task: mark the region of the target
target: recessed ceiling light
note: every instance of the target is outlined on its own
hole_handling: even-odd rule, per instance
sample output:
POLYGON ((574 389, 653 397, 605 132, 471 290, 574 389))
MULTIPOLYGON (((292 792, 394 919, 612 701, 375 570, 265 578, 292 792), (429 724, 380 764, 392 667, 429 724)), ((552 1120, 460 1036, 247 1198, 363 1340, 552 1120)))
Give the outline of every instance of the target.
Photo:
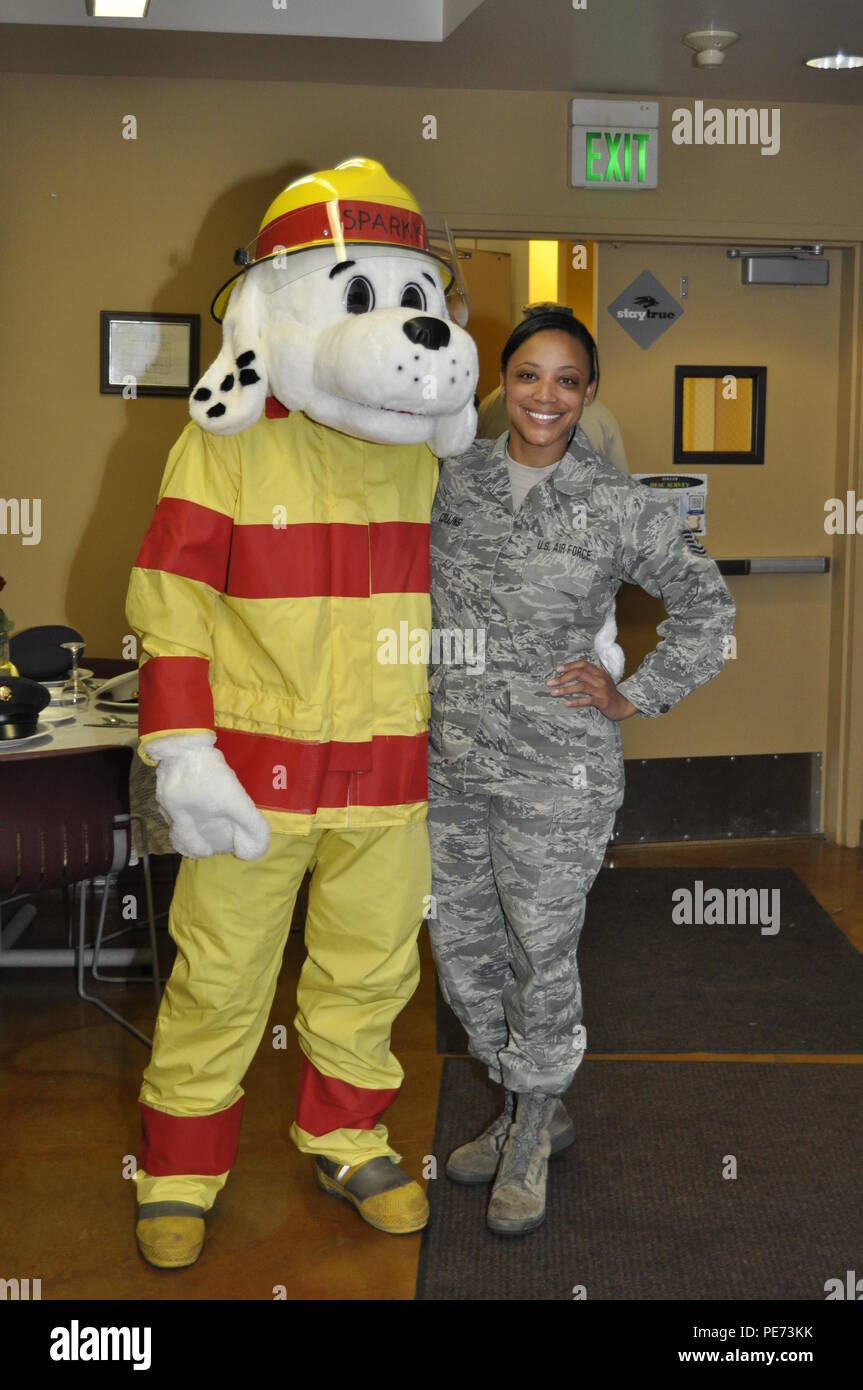
POLYGON ((138 19, 146 17, 149 6, 149 0, 86 0, 86 10, 89 17, 110 18, 121 18, 138 19))
POLYGON ((835 54, 807 59, 805 65, 814 68, 824 70, 843 70, 863 67, 863 56, 857 55, 847 55, 841 52, 835 54))

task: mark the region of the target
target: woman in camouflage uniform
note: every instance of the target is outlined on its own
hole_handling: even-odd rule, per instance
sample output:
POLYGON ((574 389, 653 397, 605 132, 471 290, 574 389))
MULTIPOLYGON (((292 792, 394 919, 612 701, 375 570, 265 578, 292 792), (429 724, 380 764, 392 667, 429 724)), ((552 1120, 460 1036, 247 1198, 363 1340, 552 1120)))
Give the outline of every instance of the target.
POLYGON ((544 1221, 547 1158, 574 1142, 574 1126, 561 1101, 585 1053, 585 1033, 576 952, 588 894, 602 861, 625 790, 619 722, 634 715, 655 718, 720 672, 735 613, 734 603, 714 561, 682 524, 677 505, 622 473, 591 447, 577 421, 600 384, 596 345, 588 330, 566 309, 544 309, 519 323, 502 350, 501 373, 511 428, 497 440, 477 440, 465 454, 444 461, 432 516, 431 579, 434 630, 430 672, 429 819, 433 865, 433 896, 429 927, 442 993, 468 1032, 470 1050, 505 1089, 503 1112, 481 1136, 455 1150, 446 1165, 449 1177, 463 1183, 495 1181, 486 1219, 491 1230, 506 1236, 532 1230, 544 1221), (614 595, 624 580, 663 600, 668 616, 657 631, 663 639, 628 679, 619 683, 625 658, 615 639, 614 595))

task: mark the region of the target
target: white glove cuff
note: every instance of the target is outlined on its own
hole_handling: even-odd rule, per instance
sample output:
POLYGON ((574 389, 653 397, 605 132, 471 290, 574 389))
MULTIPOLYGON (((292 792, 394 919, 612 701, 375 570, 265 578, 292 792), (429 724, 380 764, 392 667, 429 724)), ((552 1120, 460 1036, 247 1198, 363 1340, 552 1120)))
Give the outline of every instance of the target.
POLYGON ((192 753, 204 751, 215 747, 216 733, 197 733, 185 735, 174 735, 154 740, 144 745, 145 752, 156 762, 173 758, 185 757, 192 753))

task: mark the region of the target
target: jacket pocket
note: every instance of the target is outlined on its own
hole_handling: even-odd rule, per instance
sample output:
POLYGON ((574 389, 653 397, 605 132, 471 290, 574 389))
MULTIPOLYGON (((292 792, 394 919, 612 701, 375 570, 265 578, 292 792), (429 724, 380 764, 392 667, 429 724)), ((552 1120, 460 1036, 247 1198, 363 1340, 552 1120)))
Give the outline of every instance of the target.
POLYGON ((562 697, 554 697, 523 679, 512 681, 510 688, 509 732, 507 754, 511 772, 534 781, 561 787, 579 788, 588 785, 588 732, 592 723, 587 707, 565 707, 562 697))
POLYGON ((217 681, 212 687, 216 723, 248 732, 257 732, 280 736, 296 736, 312 741, 324 738, 324 706, 304 703, 293 696, 270 689, 248 689, 217 681))
POLYGON ((431 527, 430 548, 432 562, 445 567, 456 559, 465 546, 466 537, 463 527, 453 527, 433 522, 431 527))
POLYGON ((529 588, 542 590, 544 597, 546 591, 582 598, 587 596, 597 578, 597 573, 588 562, 574 563, 562 554, 547 553, 540 555, 532 554, 525 562, 522 573, 523 584, 529 588))

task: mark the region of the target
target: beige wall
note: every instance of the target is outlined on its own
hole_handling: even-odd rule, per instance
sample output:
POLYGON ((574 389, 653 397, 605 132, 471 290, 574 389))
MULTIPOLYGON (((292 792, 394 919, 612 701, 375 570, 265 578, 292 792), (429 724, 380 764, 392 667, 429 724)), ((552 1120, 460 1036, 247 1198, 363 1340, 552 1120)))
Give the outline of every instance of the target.
MULTIPOLYGON (((371 153, 412 186, 426 210, 444 212, 463 235, 660 236, 863 240, 863 182, 856 175, 863 136, 863 108, 783 106, 782 149, 774 158, 747 147, 678 147, 670 139, 672 100, 661 100, 660 191, 605 194, 567 188, 567 93, 385 89, 267 83, 5 75, 0 90, 0 174, 3 190, 3 450, 0 495, 43 498, 42 544, 26 548, 16 537, 0 536, 0 571, 9 581, 2 600, 19 625, 64 620, 82 627, 91 655, 115 654, 125 631, 123 604, 128 573, 151 513, 166 453, 187 418, 184 401, 101 397, 98 390, 98 311, 104 308, 202 312, 202 363, 215 356, 219 330, 206 316, 212 292, 230 272, 233 249, 250 239, 269 200, 291 177, 357 153, 371 153), (438 119, 438 140, 422 140, 422 118, 432 112, 438 119), (138 140, 121 139, 122 118, 137 116, 138 140)), ((724 551, 748 553, 760 539, 748 492, 712 497, 711 542, 720 534, 724 551)), ((863 768, 847 768, 843 835, 855 834, 863 809, 863 768)), ((853 553, 844 615, 830 649, 846 645, 851 597, 860 589, 860 565, 853 553)), ((807 620, 821 620, 820 580, 799 580, 807 620)), ((859 363, 859 316, 855 306, 845 359, 859 363)), ((788 548, 805 549, 797 507, 789 515, 788 548)), ((817 490, 798 451, 793 464, 810 503, 817 490)), ((767 605, 769 580, 746 581, 750 601, 767 605)), ((859 403, 850 408, 846 432, 860 444, 859 403)), ((863 489, 858 451, 849 465, 860 496, 863 489)), ((727 693, 740 674, 722 679, 727 693)))
MULTIPOLYGON (((602 375, 600 397, 620 421, 631 472, 672 472, 674 369, 677 363, 767 366, 765 464, 697 466, 692 471, 708 473, 706 546, 715 557, 833 554, 833 538, 824 533, 824 501, 835 494, 839 351, 839 309, 842 290, 841 254, 831 256, 831 282, 826 288, 746 287, 740 284, 740 264, 728 260, 721 246, 609 244, 600 249, 598 337, 602 375), (683 316, 648 350, 640 349, 608 313, 608 305, 646 268, 678 299, 681 276, 689 277, 683 316)), ((738 605, 736 659, 728 661, 721 676, 685 700, 661 721, 630 720, 623 726, 627 756, 695 756, 726 752, 749 753, 826 751, 831 586, 830 575, 732 577, 728 582, 738 605)), ((623 590, 624 646, 653 647, 663 606, 623 590)))

